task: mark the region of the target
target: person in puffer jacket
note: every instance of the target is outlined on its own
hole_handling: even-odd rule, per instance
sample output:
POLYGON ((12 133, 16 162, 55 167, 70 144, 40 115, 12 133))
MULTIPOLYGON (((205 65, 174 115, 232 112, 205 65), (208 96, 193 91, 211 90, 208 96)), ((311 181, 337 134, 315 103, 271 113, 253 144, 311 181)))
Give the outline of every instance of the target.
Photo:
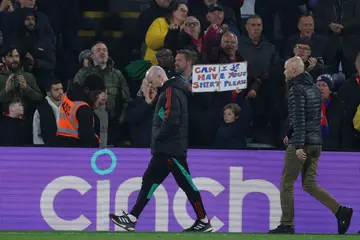
POLYGON ((300 57, 295 57, 289 59, 285 64, 285 70, 284 72, 289 89, 289 107, 289 119, 290 125, 287 137, 285 137, 284 142, 287 147, 285 153, 285 160, 281 183, 281 191, 280 195, 282 212, 281 223, 277 228, 269 231, 270 234, 286 233, 291 234, 295 233, 294 224, 294 184, 297 179, 300 172, 302 176, 302 183, 303 189, 329 209, 336 216, 338 224, 338 234, 345 234, 349 227, 353 212, 352 208, 342 206, 324 189, 318 185, 316 180, 317 172, 317 168, 322 149, 321 126, 320 128, 321 116, 322 95, 318 87, 313 83, 313 79, 309 73, 304 71, 304 64, 300 57))

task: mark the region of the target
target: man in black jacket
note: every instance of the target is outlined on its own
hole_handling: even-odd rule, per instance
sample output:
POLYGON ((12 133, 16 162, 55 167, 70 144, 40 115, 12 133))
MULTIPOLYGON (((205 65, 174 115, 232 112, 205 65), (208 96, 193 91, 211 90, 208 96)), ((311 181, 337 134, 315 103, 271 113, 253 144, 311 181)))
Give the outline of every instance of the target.
POLYGON ((59 80, 55 79, 51 83, 46 90, 47 96, 43 101, 37 108, 34 115, 33 120, 33 144, 39 145, 52 146, 56 145, 56 139, 57 125, 59 120, 60 114, 61 100, 64 93, 62 84, 59 80))
POLYGON ((316 32, 327 37, 327 42, 325 49, 324 61, 327 65, 331 65, 335 72, 339 67, 339 63, 341 62, 343 72, 347 78, 356 73, 356 70, 353 63, 354 63, 357 53, 360 49, 360 44, 359 40, 360 34, 360 5, 358 0, 318 0, 314 11, 316 32))
POLYGON ((156 87, 161 87, 153 119, 151 148, 152 158, 146 171, 143 176, 142 186, 135 205, 129 214, 125 213, 119 217, 113 214, 108 215, 116 225, 129 231, 134 231, 136 222, 145 207, 158 186, 162 183, 171 172, 180 188, 185 192, 197 215, 197 219, 193 225, 184 231, 189 232, 210 232, 213 230, 206 214, 199 191, 196 187, 191 178, 186 158, 188 145, 188 122, 187 99, 188 87, 181 78, 175 77, 168 79, 164 70, 160 66, 155 66, 150 68, 146 74, 146 79, 149 84, 156 87))
POLYGON ((321 154, 322 147, 321 126, 320 128, 322 98, 320 90, 314 85, 313 80, 310 74, 304 71, 304 64, 300 57, 295 57, 288 60, 285 64, 285 74, 289 89, 289 118, 290 126, 287 137, 285 137, 284 142, 287 147, 285 154, 285 160, 281 184, 281 193, 280 193, 282 212, 281 224, 275 229, 268 231, 273 234, 281 233, 292 234, 295 232, 293 224, 294 218, 294 184, 301 171, 303 189, 328 208, 335 214, 338 224, 338 234, 345 234, 349 227, 353 211, 352 208, 342 206, 325 190, 318 185, 316 180, 318 161, 321 154))
POLYGON ((41 14, 32 9, 24 8, 17 12, 16 17, 13 24, 16 26, 6 39, 5 43, 10 43, 19 46, 21 55, 21 60, 25 70, 32 73, 35 77, 40 88, 44 91, 50 83, 49 80, 53 74, 56 62, 56 40, 53 34, 51 27, 43 24, 41 21, 41 14))

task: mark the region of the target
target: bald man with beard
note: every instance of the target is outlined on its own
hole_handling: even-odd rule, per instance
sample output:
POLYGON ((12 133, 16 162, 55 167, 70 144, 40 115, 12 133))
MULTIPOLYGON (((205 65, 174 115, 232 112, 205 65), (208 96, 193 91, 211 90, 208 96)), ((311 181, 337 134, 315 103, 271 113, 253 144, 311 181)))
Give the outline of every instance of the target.
POLYGON ((153 66, 147 72, 145 78, 150 87, 160 88, 158 100, 155 109, 153 119, 151 149, 152 157, 147 169, 144 174, 141 189, 135 205, 132 209, 129 214, 125 213, 119 216, 110 213, 110 219, 118 226, 128 231, 135 231, 135 226, 138 218, 158 186, 172 173, 177 183, 187 196, 198 218, 191 227, 183 231, 188 232, 211 232, 213 229, 207 217, 200 193, 192 180, 187 162, 188 134, 188 122, 187 95, 189 91, 187 86, 181 77, 176 77, 168 78, 164 69, 158 66, 153 66))
POLYGON ((284 140, 284 144, 287 145, 281 184, 281 190, 280 194, 282 211, 281 224, 275 229, 269 231, 270 234, 291 234, 295 233, 294 224, 294 184, 301 171, 303 189, 329 209, 336 216, 338 224, 338 234, 345 234, 349 228, 353 212, 352 208, 342 206, 325 190, 318 185, 316 179, 318 162, 322 149, 322 143, 320 122, 321 120, 321 103, 322 99, 320 90, 313 84, 313 80, 310 74, 304 71, 304 64, 300 57, 294 57, 286 61, 284 72, 289 89, 289 94, 288 98, 289 104, 289 128, 288 133, 284 140))

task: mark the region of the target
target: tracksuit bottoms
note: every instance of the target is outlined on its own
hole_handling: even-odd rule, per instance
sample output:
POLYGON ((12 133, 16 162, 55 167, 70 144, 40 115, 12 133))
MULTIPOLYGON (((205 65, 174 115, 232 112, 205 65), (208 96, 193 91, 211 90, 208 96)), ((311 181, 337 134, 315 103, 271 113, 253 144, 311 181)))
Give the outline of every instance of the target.
POLYGON ((138 218, 145 207, 149 201, 151 197, 157 188, 167 177, 171 173, 172 173, 178 186, 184 191, 192 206, 199 220, 206 218, 206 213, 203 204, 201 196, 198 189, 193 182, 190 174, 187 162, 185 157, 173 157, 165 155, 153 155, 151 159, 147 169, 144 174, 142 178, 142 184, 141 189, 136 202, 134 206, 130 212, 130 214, 138 218))

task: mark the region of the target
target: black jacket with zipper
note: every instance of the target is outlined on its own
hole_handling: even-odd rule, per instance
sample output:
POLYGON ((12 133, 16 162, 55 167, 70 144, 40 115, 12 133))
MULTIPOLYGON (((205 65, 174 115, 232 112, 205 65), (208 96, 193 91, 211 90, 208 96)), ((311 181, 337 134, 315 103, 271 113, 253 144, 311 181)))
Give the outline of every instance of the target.
POLYGON ((321 121, 321 113, 322 97, 319 88, 314 84, 311 75, 307 72, 305 72, 288 81, 289 91, 289 118, 290 126, 288 132, 289 143, 294 144, 296 149, 303 149, 305 145, 322 145, 322 135, 320 123, 321 121))
POLYGON ((164 83, 160 90, 158 100, 153 117, 151 149, 153 155, 160 154, 176 157, 187 157, 188 139, 188 119, 187 96, 189 92, 188 87, 180 77, 173 77, 164 83))

